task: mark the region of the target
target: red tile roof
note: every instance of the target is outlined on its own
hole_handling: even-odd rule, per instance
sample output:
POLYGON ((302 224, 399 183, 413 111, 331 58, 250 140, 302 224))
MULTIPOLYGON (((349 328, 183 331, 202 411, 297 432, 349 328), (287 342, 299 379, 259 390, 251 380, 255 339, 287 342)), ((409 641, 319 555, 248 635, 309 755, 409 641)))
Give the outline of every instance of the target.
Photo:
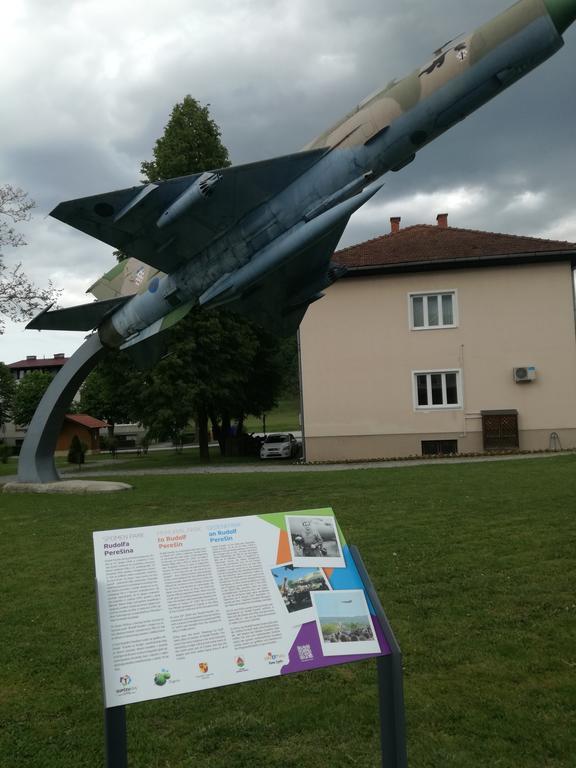
POLYGON ((57 367, 60 368, 70 359, 66 357, 55 358, 50 358, 25 359, 12 363, 8 364, 7 368, 14 369, 24 369, 57 367))
POLYGON ((471 260, 476 263, 483 260, 491 261, 508 259, 517 261, 524 257, 540 261, 553 257, 570 259, 576 257, 576 243, 455 228, 427 225, 416 225, 340 250, 334 254, 333 261, 352 270, 366 268, 414 267, 419 264, 429 268, 442 263, 471 260))
POLYGON ((65 417, 66 420, 74 422, 91 429, 108 427, 108 423, 95 418, 87 414, 67 414, 65 417))

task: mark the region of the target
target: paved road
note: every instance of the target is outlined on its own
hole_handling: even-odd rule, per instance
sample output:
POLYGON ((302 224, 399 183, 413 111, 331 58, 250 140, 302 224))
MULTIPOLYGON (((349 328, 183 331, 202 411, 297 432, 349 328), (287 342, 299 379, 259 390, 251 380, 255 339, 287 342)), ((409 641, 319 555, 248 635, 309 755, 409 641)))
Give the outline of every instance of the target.
MULTIPOLYGON (((554 458, 559 456, 574 455, 574 452, 560 452, 558 453, 526 454, 499 456, 466 457, 438 459, 422 459, 391 461, 380 461, 355 463, 315 464, 286 464, 274 461, 255 464, 219 464, 172 468, 143 469, 119 468, 110 468, 111 463, 116 467, 122 460, 101 461, 102 468, 86 470, 79 472, 65 469, 61 473, 63 478, 85 478, 103 476, 187 475, 198 474, 236 474, 255 473, 324 472, 375 469, 386 469, 402 467, 426 466, 436 466, 449 464, 480 463, 500 461, 526 460, 544 458, 554 458)), ((0 477, 0 483, 14 482, 18 478, 15 475, 0 477)))

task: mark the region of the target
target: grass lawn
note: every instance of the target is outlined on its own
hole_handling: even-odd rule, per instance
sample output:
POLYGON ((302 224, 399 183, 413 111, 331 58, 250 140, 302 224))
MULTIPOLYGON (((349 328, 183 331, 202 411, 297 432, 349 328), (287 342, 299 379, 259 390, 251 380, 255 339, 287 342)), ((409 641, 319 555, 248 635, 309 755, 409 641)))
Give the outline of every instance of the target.
MULTIPOLYGON (((277 408, 266 414, 266 432, 291 431, 299 431, 301 428, 299 421, 300 402, 298 398, 288 399, 280 400, 277 408)), ((253 416, 249 416, 246 420, 244 429, 247 433, 258 432, 262 432, 263 423, 261 418, 257 418, 253 416)))
MULTIPOLYGON (((156 451, 149 451, 147 455, 137 455, 135 450, 118 453, 114 460, 108 452, 86 456, 86 461, 80 471, 88 471, 92 469, 102 470, 103 462, 115 471, 119 469, 128 473, 133 469, 185 468, 191 466, 198 466, 205 463, 200 459, 198 447, 187 447, 178 453, 175 449, 156 451)), ((229 457, 221 457, 218 446, 210 446, 210 464, 220 464, 259 463, 259 458, 235 456, 229 457)), ((5 464, 0 464, 0 483, 3 476, 16 475, 18 470, 17 458, 13 457, 5 464)), ((68 472, 78 472, 77 465, 68 463, 65 457, 57 457, 56 466, 64 475, 68 472)))
MULTIPOLYGON (((102 765, 102 719, 91 532, 118 527, 333 506, 349 541, 359 546, 404 652, 409 759, 410 768, 574 768, 576 752, 575 539, 576 456, 532 460, 317 473, 133 477, 134 492, 103 497, 0 495, 1 622, 3 681, 0 691, 0 765, 4 768, 89 768, 102 765)), ((324 768, 379 765, 375 664, 368 662, 139 704, 128 708, 130 768, 324 768)))

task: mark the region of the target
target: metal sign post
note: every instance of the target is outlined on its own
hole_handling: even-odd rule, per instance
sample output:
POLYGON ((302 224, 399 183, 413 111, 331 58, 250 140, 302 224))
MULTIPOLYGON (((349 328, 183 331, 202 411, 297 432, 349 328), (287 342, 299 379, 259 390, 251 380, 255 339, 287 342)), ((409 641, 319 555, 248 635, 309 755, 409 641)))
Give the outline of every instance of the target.
POLYGON ((350 550, 368 597, 375 611, 391 651, 391 655, 377 657, 379 699, 382 760, 382 768, 406 768, 407 761, 405 721, 405 711, 403 687, 402 653, 386 615, 357 548, 351 544, 350 550))
POLYGON ((106 768, 128 768, 127 744, 126 708, 124 705, 104 709, 105 752, 106 761, 105 764, 106 768))

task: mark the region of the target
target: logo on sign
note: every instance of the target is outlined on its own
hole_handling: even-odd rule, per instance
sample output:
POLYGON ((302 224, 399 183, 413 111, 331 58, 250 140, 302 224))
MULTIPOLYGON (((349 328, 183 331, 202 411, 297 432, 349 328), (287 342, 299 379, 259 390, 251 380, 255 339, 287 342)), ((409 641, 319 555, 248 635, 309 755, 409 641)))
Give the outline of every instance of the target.
POLYGON ((132 695, 138 690, 137 686, 131 684, 133 681, 132 677, 128 673, 124 673, 119 676, 119 682, 121 687, 115 689, 115 693, 119 696, 127 696, 132 695))
POLYGON ((154 683, 159 686, 165 685, 167 681, 172 677, 169 671, 165 669, 162 669, 161 672, 155 674, 154 679, 154 683))
POLYGON ((199 671, 203 674, 207 674, 209 669, 208 664, 204 662, 200 662, 198 665, 199 671))
POLYGON ((273 665, 280 664, 284 662, 286 658, 284 654, 274 654, 270 651, 265 655, 264 659, 269 665, 273 665))
POLYGON ((235 662, 237 667, 240 669, 241 669, 245 667, 245 661, 241 656, 237 657, 235 662))

